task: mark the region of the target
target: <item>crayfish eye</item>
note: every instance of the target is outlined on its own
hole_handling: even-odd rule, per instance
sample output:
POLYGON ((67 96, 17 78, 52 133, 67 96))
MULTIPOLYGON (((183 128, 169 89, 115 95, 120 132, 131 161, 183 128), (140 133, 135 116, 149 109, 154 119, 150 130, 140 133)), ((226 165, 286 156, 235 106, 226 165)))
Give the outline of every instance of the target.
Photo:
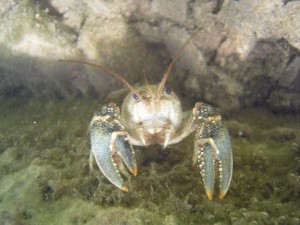
POLYGON ((165 92, 167 95, 170 95, 172 91, 173 90, 169 87, 166 87, 165 92))
POLYGON ((139 98, 139 96, 135 93, 133 93, 132 97, 134 98, 132 99, 138 100, 139 98))

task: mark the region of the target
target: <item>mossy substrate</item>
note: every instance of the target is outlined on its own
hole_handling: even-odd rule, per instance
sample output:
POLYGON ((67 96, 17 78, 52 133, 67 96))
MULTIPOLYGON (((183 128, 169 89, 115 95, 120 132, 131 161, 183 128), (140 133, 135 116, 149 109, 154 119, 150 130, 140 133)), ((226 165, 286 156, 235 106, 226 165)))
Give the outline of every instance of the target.
POLYGON ((88 161, 90 145, 89 141, 88 126, 93 113, 98 107, 99 101, 91 99, 62 100, 58 101, 38 99, 12 98, 8 99, 0 99, 0 216, 0 224, 101 224, 131 225, 146 224, 290 224, 300 224, 299 200, 300 184, 300 157, 299 116, 290 114, 273 114, 263 109, 248 109, 226 115, 225 122, 231 131, 234 156, 234 171, 231 186, 224 200, 219 200, 215 193, 213 201, 209 201, 205 194, 198 168, 192 166, 193 138, 192 136, 175 145, 164 150, 157 146, 145 148, 135 148, 138 165, 138 176, 128 180, 130 191, 126 194, 114 187, 96 168, 94 173, 89 172, 88 161))

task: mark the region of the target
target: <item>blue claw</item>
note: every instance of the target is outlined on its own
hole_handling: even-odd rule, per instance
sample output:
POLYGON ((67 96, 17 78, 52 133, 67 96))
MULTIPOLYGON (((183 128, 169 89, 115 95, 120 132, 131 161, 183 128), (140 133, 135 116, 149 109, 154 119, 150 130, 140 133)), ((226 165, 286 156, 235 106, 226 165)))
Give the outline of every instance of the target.
POLYGON ((127 167, 130 172, 135 176, 137 173, 137 168, 132 147, 129 143, 127 139, 127 132, 126 132, 118 119, 119 115, 118 116, 119 110, 114 103, 110 103, 103 106, 96 114, 93 118, 90 128, 91 137, 91 151, 94 156, 99 167, 102 172, 110 182, 116 186, 120 189, 127 192, 128 188, 121 177, 121 173, 126 174, 127 172, 123 164, 124 163, 127 167))
POLYGON ((196 156, 197 154, 197 159, 199 167, 206 193, 209 199, 211 200, 212 198, 214 188, 215 178, 215 162, 213 152, 209 144, 199 144, 196 140, 194 149, 196 156))
POLYGON ((202 104, 196 112, 198 120, 198 126, 195 139, 194 154, 194 163, 198 162, 206 192, 209 199, 212 199, 214 189, 215 181, 215 174, 218 174, 219 178, 220 198, 223 199, 228 190, 231 181, 233 164, 232 155, 231 140, 227 128, 223 124, 221 120, 221 116, 210 106, 206 104, 202 104))
POLYGON ((218 153, 217 157, 219 172, 219 177, 220 199, 223 199, 227 192, 229 188, 232 176, 233 163, 231 141, 228 130, 223 126, 221 126, 218 131, 216 137, 214 138, 216 145, 219 150, 219 155, 218 153))

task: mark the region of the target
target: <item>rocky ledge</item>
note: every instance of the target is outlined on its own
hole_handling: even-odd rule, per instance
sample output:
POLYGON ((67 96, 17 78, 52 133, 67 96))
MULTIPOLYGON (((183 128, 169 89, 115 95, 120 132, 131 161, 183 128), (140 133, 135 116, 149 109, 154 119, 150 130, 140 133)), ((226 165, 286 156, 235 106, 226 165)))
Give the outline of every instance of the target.
POLYGON ((300 1, 278 0, 246 0, 242 1, 224 0, 179 1, 163 0, 143 0, 139 1, 127 0, 99 1, 63 1, 53 0, 23 1, 1 0, 0 19, 0 93, 4 96, 26 95, 65 98, 72 96, 93 96, 102 97, 112 90, 122 87, 121 83, 112 77, 83 65, 61 62, 60 59, 77 59, 94 62, 111 68, 121 74, 132 83, 143 82, 143 71, 147 74, 151 83, 159 82, 170 61, 190 36, 197 33, 182 53, 169 79, 169 84, 183 96, 211 103, 218 106, 226 111, 247 106, 266 106, 274 110, 297 111, 299 107, 300 47, 300 1))

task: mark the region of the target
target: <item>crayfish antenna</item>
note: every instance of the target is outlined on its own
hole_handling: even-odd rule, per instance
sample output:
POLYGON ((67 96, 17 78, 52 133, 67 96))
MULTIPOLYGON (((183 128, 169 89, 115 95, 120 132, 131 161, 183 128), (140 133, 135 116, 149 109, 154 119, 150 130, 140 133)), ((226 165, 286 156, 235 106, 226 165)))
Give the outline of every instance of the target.
POLYGON ((181 48, 179 49, 175 55, 175 56, 170 64, 167 69, 163 76, 162 80, 159 85, 158 89, 156 93, 156 98, 157 96, 158 100, 165 86, 165 84, 173 67, 175 63, 178 59, 180 56, 182 52, 185 48, 191 41, 196 35, 199 32, 195 32, 195 33, 191 35, 181 48))
POLYGON ((94 63, 79 60, 75 60, 71 59, 72 60, 58 60, 61 62, 68 62, 81 64, 88 65, 106 72, 110 74, 121 81, 134 93, 141 99, 142 99, 142 97, 133 87, 124 77, 111 69, 94 63))
POLYGON ((151 89, 148 81, 147 76, 145 72, 146 71, 143 71, 145 86, 147 87, 149 94, 150 92, 151 97, 154 97, 154 93, 152 89, 151 89))

